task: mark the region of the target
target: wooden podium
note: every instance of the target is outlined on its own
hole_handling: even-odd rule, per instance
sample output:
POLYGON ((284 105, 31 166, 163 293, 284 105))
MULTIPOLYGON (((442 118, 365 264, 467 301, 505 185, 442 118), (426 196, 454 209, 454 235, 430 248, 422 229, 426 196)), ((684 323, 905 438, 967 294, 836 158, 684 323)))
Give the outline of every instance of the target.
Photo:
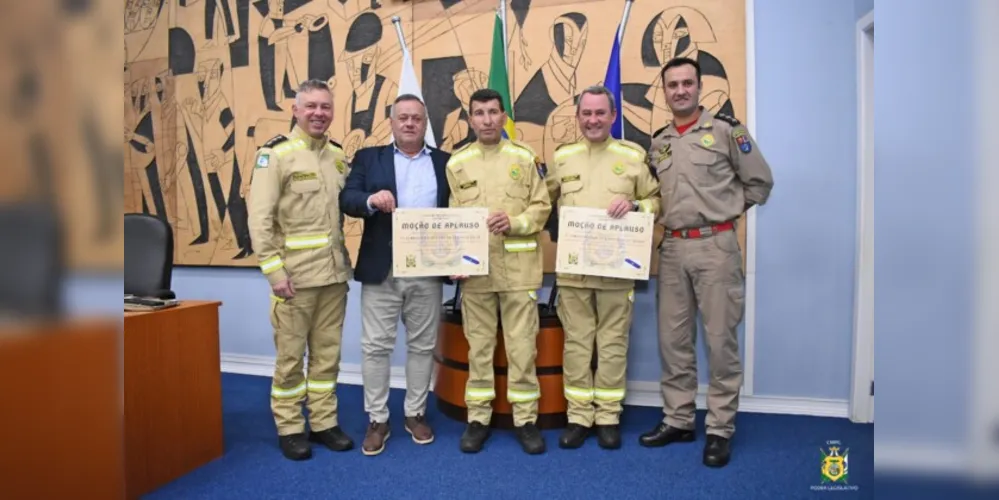
POLYGON ((219 326, 219 302, 184 301, 176 307, 148 312, 124 312, 124 429, 127 497, 137 498, 223 455, 219 326))
MULTIPOLYGON (((441 313, 441 324, 435 357, 437 369, 434 391, 439 411, 451 418, 463 422, 467 421, 467 408, 464 395, 469 370, 468 361, 469 346, 464 334, 460 309, 455 311, 446 306, 441 313)), ((537 426, 541 429, 561 428, 567 424, 567 404, 563 389, 563 355, 564 333, 557 315, 540 313, 540 327, 537 339, 536 371, 541 395, 538 405, 538 415, 537 426)), ((498 340, 494 355, 494 389, 497 397, 493 401, 492 427, 507 429, 513 428, 512 407, 507 398, 507 360, 501 327, 497 334, 498 340)))

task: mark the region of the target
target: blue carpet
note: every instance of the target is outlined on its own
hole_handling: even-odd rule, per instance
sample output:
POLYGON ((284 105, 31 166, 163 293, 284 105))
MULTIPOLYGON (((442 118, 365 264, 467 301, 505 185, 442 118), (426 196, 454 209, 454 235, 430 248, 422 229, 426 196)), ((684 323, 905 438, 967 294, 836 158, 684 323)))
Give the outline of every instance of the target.
POLYGON ((495 430, 482 453, 467 456, 458 450, 458 442, 465 425, 438 414, 431 394, 429 417, 437 438, 428 446, 416 445, 402 427, 402 390, 391 391, 392 434, 382 455, 367 458, 359 450, 367 422, 360 386, 339 386, 340 424, 355 439, 355 450, 339 453, 316 447, 311 461, 293 462, 281 457, 269 408, 269 378, 222 374, 225 455, 145 497, 152 499, 329 499, 512 498, 580 499, 587 498, 641 499, 658 498, 732 498, 873 497, 873 425, 860 425, 841 419, 742 413, 738 418, 731 463, 723 469, 710 469, 701 464, 704 412, 698 412, 698 440, 651 450, 639 446, 636 439, 661 419, 660 408, 626 407, 622 421, 623 448, 615 451, 601 450, 592 437, 581 450, 564 450, 557 448, 558 430, 544 432, 549 451, 542 456, 528 456, 522 452, 511 431, 495 430), (849 450, 849 483, 859 488, 855 491, 815 491, 810 487, 821 485, 821 450, 827 440, 840 440, 849 450))

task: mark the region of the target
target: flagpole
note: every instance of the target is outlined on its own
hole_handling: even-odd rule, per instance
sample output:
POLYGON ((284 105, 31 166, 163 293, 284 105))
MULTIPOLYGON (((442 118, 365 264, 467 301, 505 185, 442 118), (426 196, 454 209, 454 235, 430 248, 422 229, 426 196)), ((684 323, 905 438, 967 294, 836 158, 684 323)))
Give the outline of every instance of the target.
MULTIPOLYGON (((623 37, 625 29, 630 13, 631 7, 634 0, 626 0, 621 22, 619 24, 617 35, 619 50, 623 49, 623 37)), ((618 112, 622 114, 620 130, 620 135, 622 139, 625 139, 623 111, 624 103, 620 102, 618 105, 618 112)), ((623 60, 618 66, 618 78, 621 79, 621 73, 623 65, 623 60)))
MULTIPOLYGON (((414 66, 411 55, 406 44, 401 25, 401 20, 400 16, 393 16, 392 19, 403 55, 402 65, 398 89, 399 95, 406 94, 411 94, 416 96, 423 100, 423 94, 420 89, 420 85, 416 75, 414 66)), ((429 121, 429 116, 427 116, 427 126, 424 137, 424 141, 427 146, 436 147, 436 139, 433 132, 433 128, 429 121)), ((426 105, 424 102, 424 108, 426 111, 426 105)))
POLYGON ((401 26, 401 20, 400 16, 393 16, 391 20, 394 25, 398 38, 400 44, 404 52, 409 52, 405 42, 403 32, 401 26))
POLYGON ((618 29, 617 37, 620 42, 623 42, 623 37, 627 21, 630 15, 630 11, 632 4, 634 0, 626 0, 625 5, 624 11, 621 22, 618 29))
POLYGON ((507 67, 508 76, 509 78, 508 52, 507 35, 508 37, 507 28, 506 5, 506 0, 500 0, 500 16, 503 32, 502 41, 503 45, 504 67, 507 67))

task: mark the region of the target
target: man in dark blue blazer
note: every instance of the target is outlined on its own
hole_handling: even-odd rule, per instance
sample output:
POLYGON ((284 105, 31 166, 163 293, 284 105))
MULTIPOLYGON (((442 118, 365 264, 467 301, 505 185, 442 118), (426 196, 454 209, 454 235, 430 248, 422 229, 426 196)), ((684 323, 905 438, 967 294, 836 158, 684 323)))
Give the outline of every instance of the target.
POLYGON ((375 455, 383 451, 390 429, 388 408, 390 357, 396 342, 398 321, 401 315, 407 331, 406 391, 404 428, 419 445, 433 442, 434 436, 425 416, 442 305, 442 278, 396 278, 392 276, 392 212, 397 208, 444 208, 448 206, 450 193, 445 171, 450 155, 426 144, 427 118, 425 105, 417 96, 405 94, 398 97, 392 106, 391 123, 394 141, 391 145, 365 148, 356 152, 340 200, 341 211, 346 215, 363 219, 363 233, 353 278, 362 284, 362 375, 365 397, 365 409, 371 421, 361 448, 365 455, 375 455))

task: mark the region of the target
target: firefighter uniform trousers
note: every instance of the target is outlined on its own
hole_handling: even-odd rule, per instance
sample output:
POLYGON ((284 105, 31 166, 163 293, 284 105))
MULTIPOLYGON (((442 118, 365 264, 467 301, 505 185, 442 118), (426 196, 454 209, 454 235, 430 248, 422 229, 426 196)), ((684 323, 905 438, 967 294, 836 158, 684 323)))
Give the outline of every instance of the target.
POLYGON ((461 304, 464 332, 469 345, 469 374, 465 396, 469 423, 476 421, 487 426, 491 422, 492 402, 496 397, 494 378, 494 357, 497 344, 497 327, 501 325, 508 366, 506 395, 512 406, 515 427, 536 422, 540 395, 535 368, 539 319, 536 290, 542 285, 543 258, 538 237, 548 219, 551 207, 538 158, 528 146, 504 138, 496 145, 470 144, 456 151, 449 160, 446 172, 451 191, 450 207, 487 207, 490 213, 505 212, 511 221, 507 234, 490 235, 489 274, 470 277, 463 282, 461 304))
POLYGON ((564 381, 564 392, 568 403, 567 413, 568 421, 587 427, 598 425, 614 425, 619 423, 625 395, 628 342, 632 319, 634 295, 633 289, 602 289, 564 286, 559 288, 557 303, 557 312, 565 333, 565 344, 563 357, 564 381), (597 355, 597 369, 595 374, 590 368, 595 345, 597 355))
MULTIPOLYGON (((634 284, 632 280, 560 273, 557 277, 558 291, 557 312, 565 333, 565 344, 563 356, 563 382, 569 422, 586 427, 619 424, 625 396, 628 342, 633 312, 634 284), (597 351, 597 367, 595 375, 591 367, 594 347, 597 351)), ((557 206, 573 206, 606 209, 617 200, 623 199, 633 203, 636 211, 657 214, 660 203, 660 185, 646 163, 646 152, 638 145, 628 141, 610 138, 598 143, 586 140, 561 146, 554 153, 554 165, 545 180, 552 199, 557 199, 557 206)))
POLYGON ((342 336, 346 307, 348 286, 345 282, 296 290, 295 296, 287 300, 272 296, 271 320, 277 354, 271 396, 271 406, 279 436, 304 432, 305 422, 302 412, 303 402, 308 406, 310 430, 318 432, 337 426, 338 404, 335 390, 341 355, 342 336), (307 374, 303 373, 306 350, 308 354, 307 374))
POLYGON ((496 398, 494 378, 494 357, 497 344, 498 318, 501 317, 503 340, 507 361, 507 399, 512 403, 514 426, 522 426, 536 421, 538 412, 537 401, 540 397, 535 364, 537 349, 536 337, 539 331, 539 318, 537 308, 537 294, 533 291, 514 291, 516 292, 465 293, 461 300, 463 326, 469 346, 469 377, 466 388, 466 402, 469 422, 477 421, 485 425, 491 424, 492 402, 496 398))

